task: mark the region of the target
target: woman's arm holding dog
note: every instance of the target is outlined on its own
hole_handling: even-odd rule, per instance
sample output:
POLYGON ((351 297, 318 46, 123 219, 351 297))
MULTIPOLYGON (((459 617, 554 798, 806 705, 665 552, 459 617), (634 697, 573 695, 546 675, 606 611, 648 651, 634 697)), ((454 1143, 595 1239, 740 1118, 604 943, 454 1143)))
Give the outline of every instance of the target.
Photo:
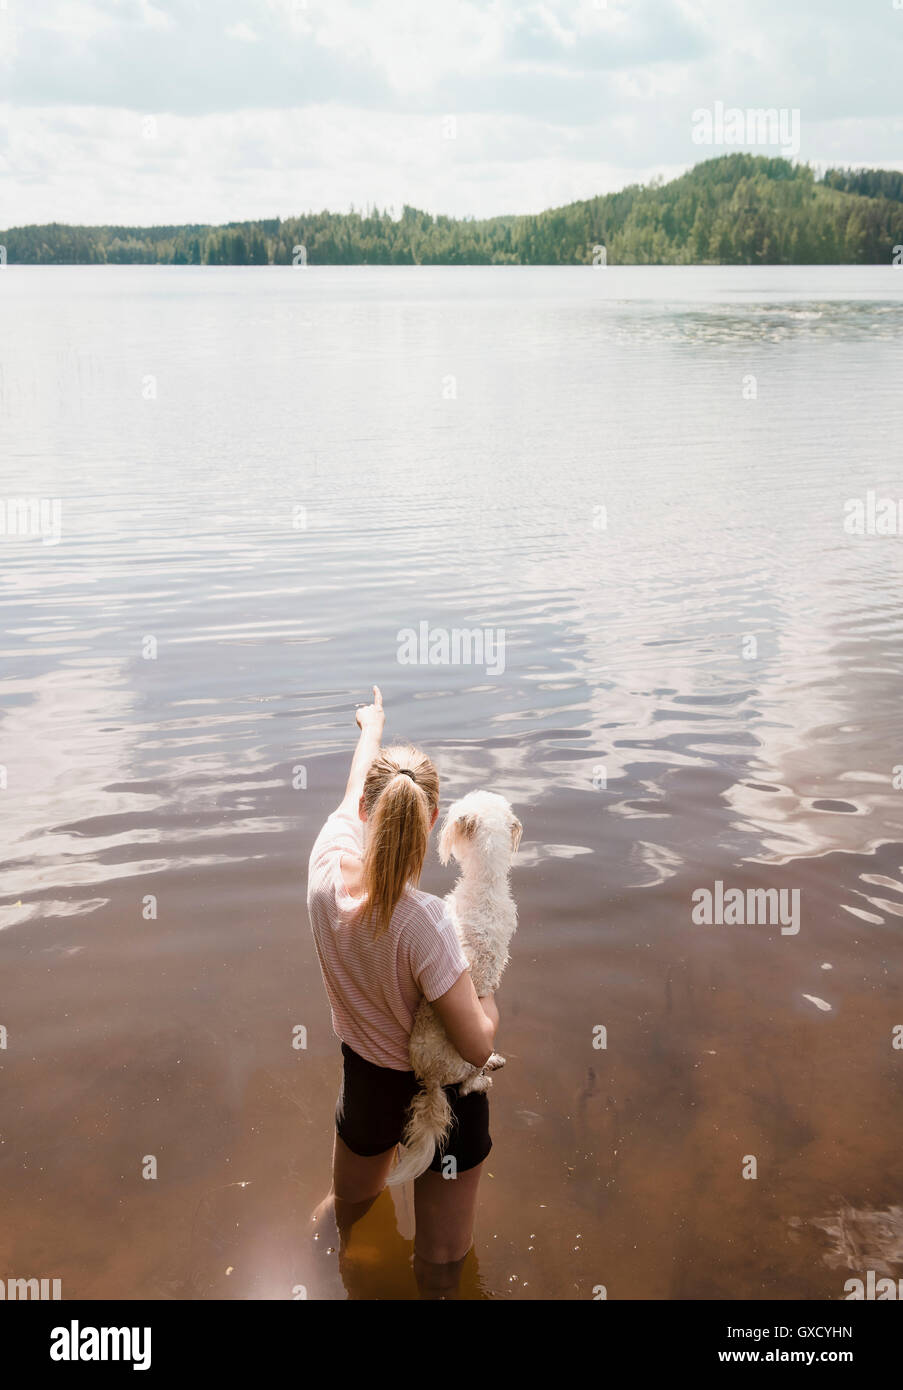
POLYGON ((478 1001, 481 1005, 484 1012, 493 1024, 493 1038, 498 1029, 499 1023, 499 1012, 492 993, 481 996, 478 996, 478 1001))
POLYGON ((475 1067, 483 1067, 493 1053, 493 1043, 499 1020, 497 1008, 491 995, 484 996, 482 1000, 478 997, 469 971, 465 970, 446 993, 431 1002, 443 1025, 450 1041, 462 1058, 475 1067))

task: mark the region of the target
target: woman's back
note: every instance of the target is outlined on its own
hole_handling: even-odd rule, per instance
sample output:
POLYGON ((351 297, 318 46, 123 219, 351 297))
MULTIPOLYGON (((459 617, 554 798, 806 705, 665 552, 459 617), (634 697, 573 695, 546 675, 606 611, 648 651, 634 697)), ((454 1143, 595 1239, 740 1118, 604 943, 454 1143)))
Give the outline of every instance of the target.
POLYGON ((419 999, 435 1000, 448 991, 468 966, 443 900, 408 886, 395 906, 388 924, 378 934, 360 909, 362 900, 349 894, 342 873, 342 855, 362 857, 364 845, 362 822, 343 807, 328 818, 311 852, 308 881, 308 910, 336 1035, 363 1057, 377 1065, 403 1071, 410 1069, 408 1042, 419 999))

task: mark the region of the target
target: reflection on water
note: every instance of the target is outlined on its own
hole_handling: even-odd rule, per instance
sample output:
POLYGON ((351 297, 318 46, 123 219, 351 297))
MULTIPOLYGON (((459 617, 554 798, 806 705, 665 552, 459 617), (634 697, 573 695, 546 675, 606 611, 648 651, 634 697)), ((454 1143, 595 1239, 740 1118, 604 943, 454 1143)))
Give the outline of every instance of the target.
MULTIPOLYGON (((0 615, 3 637, 0 953, 4 982, 2 1264, 64 1278, 64 1296, 243 1297, 414 1298, 410 1215, 386 1193, 356 1229, 342 1269, 314 1245, 307 1221, 327 1189, 339 1060, 304 911, 305 862, 315 832, 345 783, 354 705, 377 680, 387 700, 389 734, 418 740, 438 759, 445 801, 480 784, 510 796, 526 826, 514 878, 521 925, 500 999, 507 1070, 492 1092, 494 1146, 461 1293, 467 1298, 619 1298, 842 1297, 825 1253, 850 1249, 869 1268, 903 1275, 887 1223, 898 1210, 900 926, 903 907, 902 538, 845 532, 848 499, 899 494, 903 277, 885 269, 278 270, 6 268, 0 299, 0 445, 4 495, 61 498, 62 543, 4 537, 0 615), (690 895, 714 884, 800 893, 802 930, 792 937, 765 925, 693 927, 690 895), (397 632, 419 624, 504 630, 506 667, 399 665, 397 632), (740 1177, 745 1155, 757 1156, 757 1181, 740 1177), (142 1178, 144 1156, 157 1156, 158 1178, 142 1178), (292 1049, 296 1025, 308 1028, 308 1049, 292 1049)), ((424 886, 444 893, 452 880, 432 856, 424 886)))

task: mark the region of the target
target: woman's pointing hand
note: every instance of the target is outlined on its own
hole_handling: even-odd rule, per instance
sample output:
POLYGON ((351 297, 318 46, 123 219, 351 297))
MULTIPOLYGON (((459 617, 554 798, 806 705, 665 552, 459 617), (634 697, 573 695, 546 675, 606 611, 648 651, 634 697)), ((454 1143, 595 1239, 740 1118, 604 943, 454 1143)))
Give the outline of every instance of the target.
POLYGON ((362 731, 372 731, 379 737, 382 733, 385 718, 381 693, 378 686, 374 685, 373 689, 374 699, 372 704, 359 706, 356 710, 356 722, 362 731))

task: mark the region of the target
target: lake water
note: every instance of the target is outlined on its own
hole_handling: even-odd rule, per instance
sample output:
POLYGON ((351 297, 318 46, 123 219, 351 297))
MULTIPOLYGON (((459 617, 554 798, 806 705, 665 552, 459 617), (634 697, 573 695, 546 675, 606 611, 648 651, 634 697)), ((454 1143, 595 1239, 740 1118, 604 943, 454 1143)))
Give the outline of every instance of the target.
MULTIPOLYGON (((357 1230, 345 1269, 309 1241, 308 1214, 328 1189, 339 1059, 305 912, 306 861, 316 830, 340 797, 354 739, 353 706, 382 686, 389 736, 414 739, 436 758, 447 801, 475 786, 508 794, 526 827, 513 881, 521 922, 499 998, 506 1068, 491 1091, 494 1141, 461 1294, 467 1298, 608 1298, 833 1299, 868 1269, 903 1276, 903 1059, 892 1030, 903 1023, 903 794, 893 770, 903 764, 903 543, 881 501, 903 497, 903 270, 879 268, 6 268, 0 271, 0 498, 58 500, 59 535, 2 536, 1 904, 0 1273, 63 1278, 63 1297, 229 1297, 414 1298, 408 1197, 384 1195, 357 1230), (694 893, 727 888, 798 891, 798 926, 693 923, 694 893), (399 662, 399 632, 424 624, 433 635, 473 629, 503 644, 501 659, 431 665, 399 662)), ((433 851, 422 886, 442 894, 454 882, 433 851)))

